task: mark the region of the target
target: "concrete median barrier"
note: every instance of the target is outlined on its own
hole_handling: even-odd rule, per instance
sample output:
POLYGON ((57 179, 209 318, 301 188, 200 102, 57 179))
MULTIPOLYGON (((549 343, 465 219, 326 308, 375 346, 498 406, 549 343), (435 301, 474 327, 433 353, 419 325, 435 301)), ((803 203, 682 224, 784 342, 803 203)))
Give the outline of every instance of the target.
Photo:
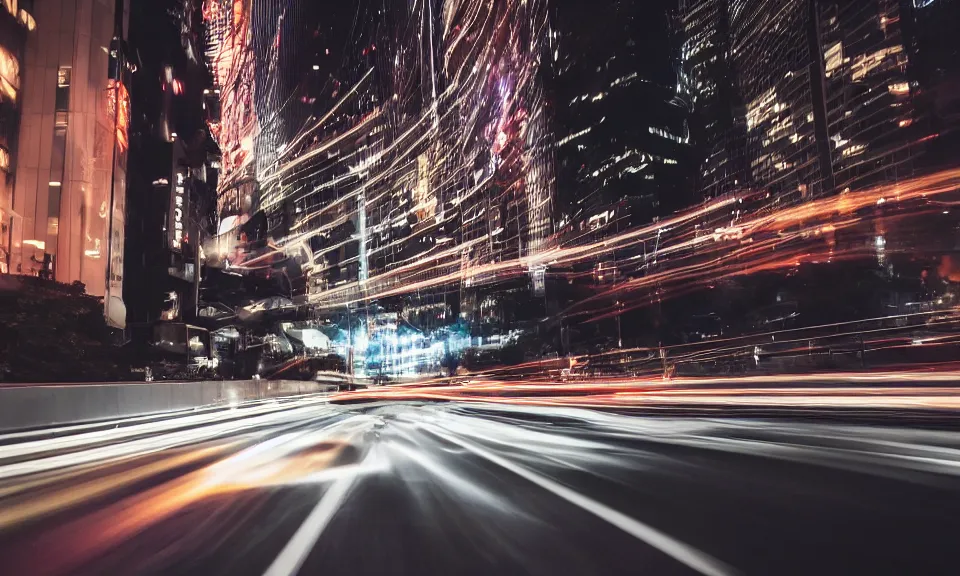
POLYGON ((0 431, 18 430, 56 425, 87 422, 161 413, 170 411, 240 403, 246 401, 321 393, 335 389, 336 385, 322 382, 248 380, 242 381, 155 382, 148 383, 140 382, 91 384, 54 384, 16 385, 0 387, 0 431))

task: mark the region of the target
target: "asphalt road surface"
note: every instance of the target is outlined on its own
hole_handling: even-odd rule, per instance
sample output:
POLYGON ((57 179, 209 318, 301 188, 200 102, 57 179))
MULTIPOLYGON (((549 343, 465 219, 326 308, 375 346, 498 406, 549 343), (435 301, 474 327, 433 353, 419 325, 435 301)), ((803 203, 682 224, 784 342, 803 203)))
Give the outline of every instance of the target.
POLYGON ((960 525, 960 432, 821 423, 814 420, 635 416, 575 408, 547 408, 458 403, 388 403, 332 405, 322 399, 301 399, 0 436, 0 574, 194 574, 257 575, 318 574, 499 575, 522 574, 958 574, 957 541, 960 525))

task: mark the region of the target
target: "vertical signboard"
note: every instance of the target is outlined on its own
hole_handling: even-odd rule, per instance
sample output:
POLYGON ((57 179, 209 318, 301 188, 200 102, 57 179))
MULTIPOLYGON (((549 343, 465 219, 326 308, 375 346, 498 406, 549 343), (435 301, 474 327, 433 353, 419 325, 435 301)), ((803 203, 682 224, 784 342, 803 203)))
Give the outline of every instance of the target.
POLYGON ((187 177, 185 168, 177 165, 172 183, 171 204, 169 216, 168 232, 171 249, 177 251, 181 250, 186 228, 186 185, 187 177))
POLYGON ((101 209, 103 213, 109 212, 107 227, 108 257, 106 263, 106 282, 104 310, 107 321, 112 326, 119 328, 126 328, 126 308, 122 298, 123 286, 126 183, 127 153, 129 145, 128 132, 130 113, 130 96, 124 84, 119 79, 122 68, 122 53, 117 46, 111 54, 111 68, 116 67, 109 72, 109 78, 106 102, 107 119, 113 124, 112 149, 112 166, 109 202, 104 202, 101 209))

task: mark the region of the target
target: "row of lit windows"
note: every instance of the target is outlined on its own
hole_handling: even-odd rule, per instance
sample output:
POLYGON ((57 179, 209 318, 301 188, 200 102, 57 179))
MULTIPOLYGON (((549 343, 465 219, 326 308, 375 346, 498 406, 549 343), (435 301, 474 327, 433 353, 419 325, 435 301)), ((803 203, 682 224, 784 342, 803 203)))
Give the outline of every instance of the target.
POLYGON ((649 133, 653 134, 672 141, 683 144, 689 143, 689 136, 685 136, 681 137, 671 133, 666 130, 656 127, 648 127, 649 133))
MULTIPOLYGON (((841 172, 852 169, 862 162, 877 159, 868 152, 880 133, 888 134, 912 124, 910 107, 901 105, 910 93, 911 85, 903 79, 908 57, 900 34, 899 4, 894 0, 883 0, 876 2, 863 2, 856 5, 826 5, 820 18, 828 24, 823 30, 822 42, 829 47, 823 55, 827 80, 828 115, 835 169, 841 172), (857 88, 849 87, 854 82, 857 88)), ((852 172, 843 175, 845 185, 851 182, 852 172)))

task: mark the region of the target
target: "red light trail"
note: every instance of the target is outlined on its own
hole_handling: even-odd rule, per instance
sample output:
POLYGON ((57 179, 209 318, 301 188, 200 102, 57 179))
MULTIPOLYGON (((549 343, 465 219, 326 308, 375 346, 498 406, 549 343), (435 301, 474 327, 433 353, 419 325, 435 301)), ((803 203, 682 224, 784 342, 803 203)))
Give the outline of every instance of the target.
POLYGON ((903 370, 857 374, 833 373, 797 375, 687 378, 600 378, 585 382, 546 382, 474 380, 461 385, 444 385, 436 382, 414 385, 379 388, 339 393, 331 397, 332 402, 417 401, 449 401, 528 405, 640 408, 654 407, 749 406, 775 408, 841 408, 848 407, 871 408, 954 410, 960 408, 960 394, 950 385, 960 379, 960 371, 948 370, 933 372, 903 370))

